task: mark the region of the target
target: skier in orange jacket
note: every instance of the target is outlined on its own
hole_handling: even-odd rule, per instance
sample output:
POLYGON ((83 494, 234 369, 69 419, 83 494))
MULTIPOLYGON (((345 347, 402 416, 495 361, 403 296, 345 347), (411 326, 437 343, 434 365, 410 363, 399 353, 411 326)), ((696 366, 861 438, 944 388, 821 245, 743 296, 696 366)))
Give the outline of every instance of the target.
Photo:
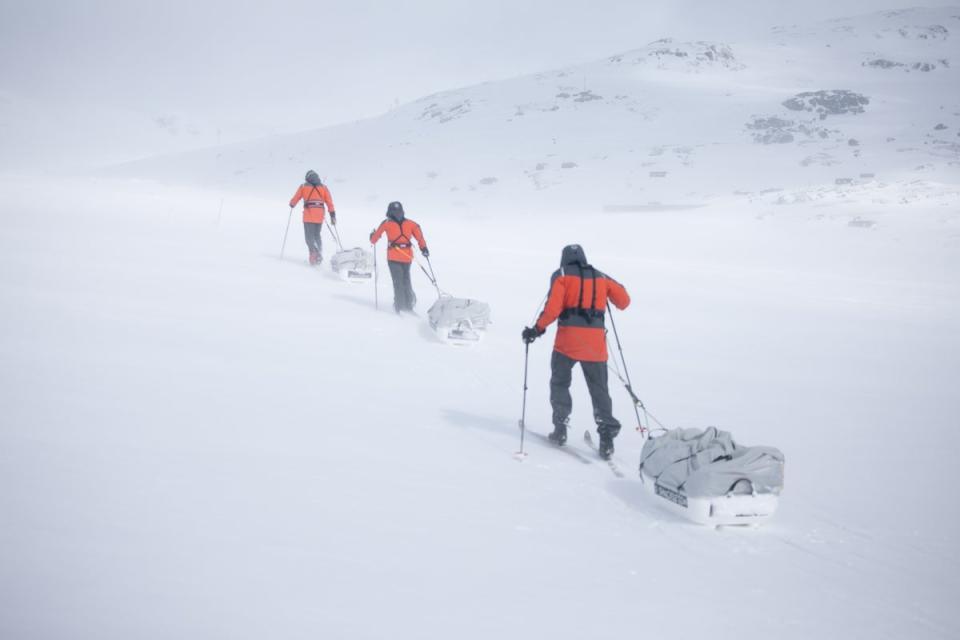
POLYGON ((395 201, 389 203, 385 220, 370 234, 370 242, 375 245, 384 233, 389 241, 387 256, 394 292, 394 309, 398 314, 402 311, 412 311, 416 303, 416 297, 413 291, 410 274, 413 257, 413 243, 415 239, 424 258, 430 255, 419 225, 406 217, 402 204, 395 201))
POLYGON ((563 445, 567 438, 567 428, 572 407, 572 401, 569 390, 574 365, 579 361, 589 390, 600 440, 598 449, 602 458, 609 459, 614 450, 613 440, 619 433, 621 426, 612 414, 612 403, 608 388, 605 312, 609 300, 619 309, 624 309, 630 304, 630 297, 623 286, 588 263, 583 250, 579 245, 568 245, 562 250, 561 267, 552 275, 549 295, 545 306, 534 326, 525 328, 522 333, 523 341, 529 344, 545 333, 547 326, 558 319, 558 326, 551 363, 550 397, 553 413, 554 431, 547 437, 556 444, 563 445))
POLYGON ((305 238, 309 251, 309 261, 311 265, 322 264, 322 242, 321 233, 326 211, 330 211, 331 224, 336 225, 336 212, 329 189, 323 185, 316 171, 310 170, 305 175, 305 183, 300 186, 289 202, 289 207, 294 208, 302 199, 304 203, 303 219, 305 238))

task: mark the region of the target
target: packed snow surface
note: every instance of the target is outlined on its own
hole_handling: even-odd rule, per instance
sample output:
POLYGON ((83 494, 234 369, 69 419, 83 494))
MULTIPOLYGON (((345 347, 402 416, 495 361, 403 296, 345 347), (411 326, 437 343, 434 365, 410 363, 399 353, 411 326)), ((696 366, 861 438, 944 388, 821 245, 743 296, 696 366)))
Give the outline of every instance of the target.
MULTIPOLYGON (((538 158, 515 155, 502 129, 478 122, 480 101, 431 117, 432 98, 369 122, 304 135, 292 151, 283 138, 129 165, 97 176, 50 180, 6 173, 0 183, 0 638, 672 638, 953 638, 960 637, 957 469, 960 362, 960 190, 954 146, 933 144, 960 129, 958 84, 929 82, 957 66, 915 72, 857 64, 828 78, 755 85, 756 108, 707 123, 700 98, 740 87, 727 77, 754 72, 766 58, 745 44, 661 42, 597 64, 651 83, 636 111, 663 92, 658 112, 692 119, 689 131, 670 120, 635 134, 673 164, 642 167, 611 158, 616 174, 684 171, 686 154, 663 144, 726 136, 732 145, 668 187, 603 182, 579 155, 558 154, 541 173, 543 189, 506 176, 538 158), (678 520, 645 494, 636 470, 643 444, 626 391, 610 376, 615 413, 624 424, 615 457, 624 479, 597 460, 587 465, 528 436, 525 459, 517 461, 524 360, 520 331, 533 320, 565 243, 580 242, 592 263, 627 286, 633 304, 615 316, 634 385, 653 415, 669 427, 718 426, 746 445, 774 445, 786 455, 786 484, 775 519, 763 527, 709 529, 678 520), (331 186, 345 246, 362 246, 390 200, 399 199, 424 229, 441 290, 490 303, 493 323, 475 348, 440 344, 424 316, 437 293, 415 266, 419 317, 394 315, 381 245, 378 311, 372 284, 343 283, 328 267, 309 268, 297 212, 281 259, 289 196, 308 167, 351 174, 331 186), (377 131, 395 135, 413 112, 488 141, 489 181, 448 207, 426 174, 474 170, 476 157, 460 138, 435 136, 428 151, 391 147, 363 174, 377 131), (758 144, 750 113, 795 138, 790 143, 758 144), (890 134, 911 136, 910 151, 866 151, 890 134), (901 117, 933 95, 944 99, 909 121, 901 117), (819 127, 843 143, 799 142, 820 139, 819 127), (795 98, 813 111, 794 111, 781 104, 795 98), (799 162, 820 157, 812 175, 799 162)), ((829 44, 886 55, 956 44, 960 11, 944 9, 776 30, 771 37, 795 59, 829 44)), ((530 347, 527 426, 548 433, 550 332, 530 347)), ((593 425, 585 385, 575 376, 571 447, 592 455, 579 436, 593 425)), ((488 92, 513 105, 517 80, 457 93, 488 92)), ((601 105, 585 89, 572 77, 574 110, 601 105)), ((617 134, 604 114, 590 121, 602 147, 617 134)))
MULTIPOLYGON (((384 279, 376 312, 372 285, 354 285, 306 265, 297 225, 280 260, 285 203, 251 199, 220 206, 215 194, 160 191, 142 184, 76 185, 70 210, 36 208, 29 193, 5 202, 0 264, 2 384, 0 635, 19 638, 242 637, 554 637, 709 634, 713 637, 956 637, 958 503, 952 497, 958 472, 948 459, 957 448, 960 230, 955 216, 911 207, 875 228, 860 228, 817 208, 765 216, 719 208, 664 213, 519 216, 505 211, 470 219, 411 210, 425 230, 441 287, 490 301, 496 321, 478 348, 440 345, 424 319, 393 315, 384 279), (635 385, 653 413, 670 426, 720 425, 746 444, 772 444, 787 453, 787 483, 775 521, 760 530, 705 530, 675 519, 646 497, 635 473, 642 443, 625 393, 611 377, 616 413, 625 425, 615 456, 628 477, 618 481, 602 463, 586 465, 528 439, 526 461, 516 462, 523 365, 519 329, 530 323, 564 243, 581 242, 592 261, 628 286, 634 304, 616 317, 635 385)), ((531 347, 528 425, 542 434, 549 430, 548 371, 551 332, 531 347)), ((343 207, 342 234, 360 241, 381 211, 343 207)), ((575 379, 574 434, 593 425, 583 383, 575 379)), ((415 273, 421 314, 435 297, 426 279, 415 273)))

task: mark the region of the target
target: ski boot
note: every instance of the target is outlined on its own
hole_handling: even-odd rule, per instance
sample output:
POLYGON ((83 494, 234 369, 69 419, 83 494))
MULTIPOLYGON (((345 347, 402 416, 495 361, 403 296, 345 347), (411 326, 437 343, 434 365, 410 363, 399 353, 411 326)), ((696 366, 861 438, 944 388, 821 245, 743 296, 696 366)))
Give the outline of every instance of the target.
POLYGON ((612 456, 615 449, 613 439, 611 436, 601 433, 600 436, 598 448, 598 452, 600 457, 605 460, 609 460, 612 456))
POLYGON ((567 424, 556 424, 553 431, 547 436, 549 440, 558 446, 563 446, 567 440, 567 424))
POLYGON ((318 264, 318 255, 316 251, 311 250, 309 254, 309 265, 314 266, 318 264))

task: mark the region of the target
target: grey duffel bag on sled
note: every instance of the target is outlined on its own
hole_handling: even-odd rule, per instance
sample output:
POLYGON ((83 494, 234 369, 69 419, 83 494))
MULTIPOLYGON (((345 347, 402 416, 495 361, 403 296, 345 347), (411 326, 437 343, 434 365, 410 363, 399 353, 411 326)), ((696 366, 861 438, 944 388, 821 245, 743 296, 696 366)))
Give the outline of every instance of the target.
POLYGON ((640 475, 648 491, 670 510, 695 522, 710 525, 758 524, 770 518, 776 510, 784 478, 784 456, 778 449, 770 447, 748 447, 736 445, 730 433, 711 427, 705 429, 669 429, 664 435, 648 439, 641 454, 640 475))
POLYGON ((453 344, 468 344, 480 342, 490 322, 490 308, 488 304, 474 299, 453 297, 443 293, 428 311, 428 320, 431 327, 441 341, 453 344))
POLYGON ((373 251, 358 247, 339 251, 334 255, 331 261, 331 268, 344 280, 355 282, 365 282, 373 279, 373 251))

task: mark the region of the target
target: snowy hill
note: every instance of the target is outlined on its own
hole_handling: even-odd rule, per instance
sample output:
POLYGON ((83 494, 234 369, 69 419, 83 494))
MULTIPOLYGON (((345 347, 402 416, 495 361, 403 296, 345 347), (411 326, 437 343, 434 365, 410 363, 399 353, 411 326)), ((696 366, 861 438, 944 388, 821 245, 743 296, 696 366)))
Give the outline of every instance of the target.
POLYGON ((310 166, 317 168, 340 197, 352 202, 379 203, 406 194, 422 205, 480 210, 509 203, 570 209, 608 205, 694 204, 782 190, 784 198, 822 197, 821 189, 867 183, 879 202, 895 203, 901 186, 913 184, 913 197, 928 197, 941 202, 956 198, 960 157, 960 7, 875 14, 803 28, 775 28, 765 41, 740 43, 660 41, 592 63, 430 95, 373 120, 122 167, 118 174, 246 190, 276 190, 310 166))
MULTIPOLYGON (((956 8, 879 14, 808 27, 780 27, 761 43, 660 42, 578 67, 438 94, 358 124, 125 165, 104 176, 61 177, 56 185, 70 200, 49 206, 50 178, 0 177, 0 638, 140 639, 193 638, 509 638, 952 639, 960 636, 957 471, 960 357, 960 214, 957 205, 956 8), (635 473, 642 445, 628 395, 611 375, 614 414, 625 424, 615 454, 625 479, 528 439, 526 460, 515 460, 525 363, 519 330, 532 322, 564 244, 576 241, 594 264, 624 284, 634 301, 616 320, 636 388, 651 412, 668 426, 729 428, 740 443, 777 446, 786 455, 786 485, 777 517, 760 529, 706 529, 676 518, 647 496, 635 473), (495 321, 482 345, 456 349, 438 342, 423 319, 390 313, 387 274, 380 274, 378 311, 372 284, 343 284, 325 268, 309 268, 296 216, 281 260, 288 197, 311 164, 330 180, 346 244, 361 244, 391 198, 400 198, 423 227, 441 288, 490 303, 495 321)), ((530 347, 527 425, 542 434, 548 431, 551 331, 530 347)), ((591 455, 578 436, 593 426, 585 385, 575 372, 572 447, 591 455)), ((417 269, 413 273, 421 315, 437 295, 417 269)))

